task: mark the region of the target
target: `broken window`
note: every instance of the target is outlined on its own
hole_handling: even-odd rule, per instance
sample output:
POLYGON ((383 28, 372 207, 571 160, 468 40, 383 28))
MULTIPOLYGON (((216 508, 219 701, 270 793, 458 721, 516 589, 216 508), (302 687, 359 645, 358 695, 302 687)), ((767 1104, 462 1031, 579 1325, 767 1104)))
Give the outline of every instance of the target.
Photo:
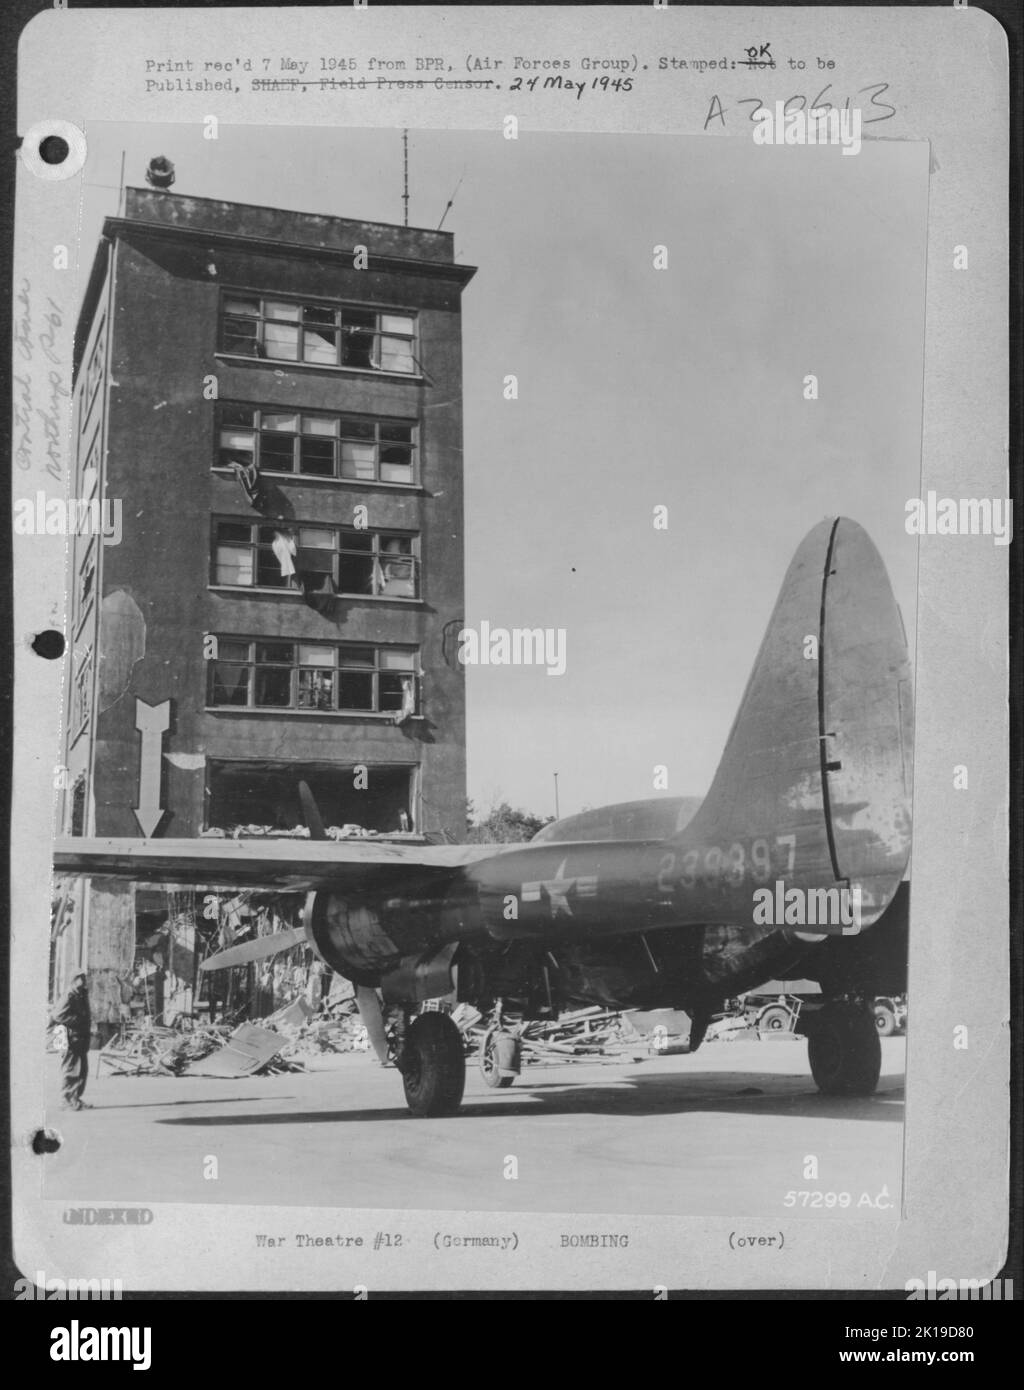
POLYGON ((225 403, 219 409, 217 467, 258 465, 260 471, 352 480, 415 485, 416 445, 414 422, 314 413, 283 412, 225 403))
POLYGON ((95 537, 89 543, 81 566, 78 573, 76 605, 76 625, 80 626, 91 607, 94 594, 97 557, 95 537))
POLYGON ((281 708, 325 712, 392 713, 415 714, 418 710, 418 649, 358 644, 316 644, 219 638, 217 660, 211 664, 209 699, 211 705, 259 708, 281 708))
POLYGON ((383 832, 399 831, 413 820, 413 765, 368 763, 366 778, 355 779, 353 763, 271 761, 254 758, 246 761, 210 760, 207 766, 207 828, 219 827, 229 832, 238 826, 256 826, 291 831, 306 823, 298 792, 299 783, 305 781, 312 793, 326 827, 356 825, 383 832))
POLYGON ((72 690, 71 711, 71 733, 76 736, 84 729, 90 717, 92 704, 93 651, 91 646, 76 656, 76 666, 72 690))
POLYGON ((413 314, 321 303, 297 302, 250 295, 227 294, 222 301, 221 326, 221 349, 227 353, 314 365, 410 375, 418 370, 415 349, 416 318, 413 314))
POLYGON ((298 524, 286 533, 275 527, 231 519, 213 519, 211 583, 222 586, 291 589, 299 585, 294 573, 308 577, 321 576, 333 586, 332 592, 355 597, 417 598, 419 590, 419 559, 415 552, 418 537, 412 534, 298 524), (287 548, 287 558, 282 552, 282 537, 287 548))

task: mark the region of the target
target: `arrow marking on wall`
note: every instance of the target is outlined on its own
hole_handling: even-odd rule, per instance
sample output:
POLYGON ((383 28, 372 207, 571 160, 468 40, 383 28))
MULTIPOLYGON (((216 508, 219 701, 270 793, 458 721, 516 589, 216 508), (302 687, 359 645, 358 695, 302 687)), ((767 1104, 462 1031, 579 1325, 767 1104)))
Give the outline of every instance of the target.
POLYGON ((160 805, 160 793, 163 735, 169 727, 170 715, 170 700, 158 705, 150 705, 137 697, 135 724, 141 735, 141 743, 139 765, 139 804, 132 809, 145 838, 151 838, 165 812, 160 805))

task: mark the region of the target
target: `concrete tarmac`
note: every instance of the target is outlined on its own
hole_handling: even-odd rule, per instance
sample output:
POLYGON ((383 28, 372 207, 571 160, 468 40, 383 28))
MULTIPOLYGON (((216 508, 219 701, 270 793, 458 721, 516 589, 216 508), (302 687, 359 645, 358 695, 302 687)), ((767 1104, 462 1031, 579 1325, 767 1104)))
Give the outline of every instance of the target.
POLYGON ((709 1215, 863 1216, 884 1188, 895 1205, 901 1191, 905 1042, 883 1039, 882 1079, 873 1098, 848 1100, 824 1099, 810 1080, 804 1040, 712 1042, 695 1054, 630 1061, 529 1067, 510 1090, 490 1091, 469 1058, 465 1101, 457 1117, 413 1120, 405 1108, 400 1075, 363 1053, 311 1060, 312 1071, 231 1081, 199 1078, 118 1077, 92 1073, 86 1096, 95 1109, 71 1114, 59 1110, 58 1059, 47 1056, 47 1122, 62 1135, 61 1149, 44 1159, 44 1195, 74 1202, 196 1202, 316 1205, 325 1207, 709 1215), (788 1192, 837 1193, 836 1205, 812 1208, 784 1201, 788 1192), (217 1182, 203 1179, 207 1157, 217 1157, 217 1182), (804 1178, 805 1160, 817 1158, 818 1179, 804 1178), (515 1158, 516 1180, 504 1176, 515 1158))

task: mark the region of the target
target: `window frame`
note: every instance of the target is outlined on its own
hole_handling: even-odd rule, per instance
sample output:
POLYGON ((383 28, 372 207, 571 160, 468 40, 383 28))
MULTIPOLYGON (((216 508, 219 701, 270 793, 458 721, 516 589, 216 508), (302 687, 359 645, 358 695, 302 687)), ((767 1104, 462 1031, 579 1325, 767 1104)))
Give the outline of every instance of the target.
POLYGON ((413 708, 408 717, 420 717, 422 712, 422 678, 420 648, 411 644, 363 642, 328 642, 300 638, 266 637, 248 637, 217 633, 218 653, 221 643, 246 644, 246 660, 218 657, 208 662, 206 708, 212 712, 242 712, 249 715, 269 713, 394 720, 400 709, 381 707, 381 676, 392 675, 413 680, 413 708), (299 704, 300 674, 304 671, 333 672, 333 706, 313 708, 299 704), (288 704, 256 704, 256 696, 259 670, 286 670, 290 671, 288 704), (221 664, 246 671, 245 688, 247 698, 245 703, 216 702, 214 698, 221 664), (341 676, 344 671, 371 676, 372 707, 341 706, 341 676), (301 660, 302 648, 330 648, 335 662, 330 666, 301 660), (290 661, 257 659, 257 647, 291 647, 290 661), (343 663, 344 652, 353 650, 373 652, 373 666, 357 662, 343 663), (409 666, 389 667, 384 664, 385 653, 402 653, 408 656, 409 666))
POLYGON ((279 584, 259 583, 259 552, 271 549, 271 543, 259 540, 260 530, 291 531, 296 542, 297 550, 322 549, 332 557, 331 575, 337 597, 358 600, 380 600, 413 603, 422 602, 421 590, 422 574, 420 551, 420 533, 392 528, 368 528, 292 520, 287 526, 274 526, 261 519, 216 514, 211 518, 209 587, 234 591, 295 594, 301 591, 291 577, 279 584), (249 551, 252 583, 237 584, 218 578, 218 551, 222 546, 249 551), (370 592, 342 588, 341 583, 341 559, 346 556, 370 560, 373 588, 370 592), (389 594, 378 586, 384 578, 384 565, 406 562, 411 572, 414 593, 410 594, 389 594), (333 547, 303 545, 302 532, 312 530, 332 533, 333 547), (249 529, 249 540, 222 540, 218 532, 221 525, 244 527, 249 529), (344 541, 350 535, 367 535, 371 540, 370 550, 345 550, 344 541), (409 553, 384 551, 381 543, 389 540, 408 542, 409 553))
POLYGON ((423 373, 419 355, 419 311, 410 308, 332 299, 314 299, 254 290, 224 287, 221 292, 218 319, 218 351, 227 356, 264 362, 290 363, 296 367, 367 373, 407 379, 421 378, 423 373), (369 335, 372 339, 368 364, 344 362, 346 315, 375 316, 372 330, 358 324, 348 332, 369 335), (295 357, 272 356, 266 349, 267 323, 296 328, 295 357), (325 362, 306 356, 306 330, 315 333, 318 327, 336 336, 335 362, 325 362), (385 338, 405 342, 412 368, 408 371, 373 364, 373 359, 383 362, 382 345, 385 338), (232 320, 255 322, 254 352, 244 352, 229 344, 228 323, 232 320), (256 301, 256 314, 231 313, 227 305, 232 301, 256 301), (411 333, 385 329, 384 320, 390 317, 411 320, 411 333), (294 319, 268 313, 267 305, 292 306, 298 311, 294 319), (331 321, 318 324, 305 322, 306 311, 331 314, 331 321))
MULTIPOLYGON (((302 483, 323 482, 368 487, 418 489, 420 485, 420 422, 418 418, 368 415, 357 412, 302 410, 225 400, 218 401, 214 414, 214 471, 231 472, 233 464, 222 459, 232 446, 222 443, 222 436, 231 433, 251 433, 253 442, 250 457, 261 475, 292 479, 302 483), (375 450, 373 478, 350 477, 343 474, 345 443, 369 446, 375 450), (328 442, 332 449, 332 469, 330 473, 305 472, 302 467, 303 441, 328 442), (266 463, 264 459, 264 438, 291 442, 291 469, 283 467, 277 462, 266 463), (295 429, 267 429, 263 420, 276 416, 294 416, 296 423, 295 429), (409 468, 409 480, 385 479, 380 475, 385 466, 409 468), (408 464, 382 460, 382 452, 388 448, 408 450, 408 464), (224 424, 225 414, 231 410, 248 412, 251 416, 250 424, 224 424), (373 430, 372 442, 355 433, 345 434, 342 427, 347 421, 373 430), (304 420, 330 421, 331 433, 303 429, 304 420), (382 439, 382 430, 409 430, 409 441, 382 439)), ((246 450, 237 447, 234 452, 244 454, 246 450)))
POLYGON ((93 673, 94 648, 92 643, 79 654, 76 653, 70 691, 71 702, 69 723, 71 730, 71 742, 76 741, 87 727, 92 717, 93 701, 92 679, 93 673))

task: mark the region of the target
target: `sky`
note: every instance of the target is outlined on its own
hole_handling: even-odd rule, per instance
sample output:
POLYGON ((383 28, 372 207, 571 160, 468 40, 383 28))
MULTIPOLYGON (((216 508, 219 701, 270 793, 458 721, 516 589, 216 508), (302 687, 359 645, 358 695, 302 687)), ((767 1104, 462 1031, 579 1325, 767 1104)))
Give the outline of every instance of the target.
MULTIPOLYGON (((535 814, 552 815, 556 772, 560 813, 653 795, 653 768, 668 767, 667 795, 701 795, 708 787, 790 558, 806 532, 826 515, 846 515, 866 526, 886 562, 914 652, 917 540, 905 534, 905 504, 920 492, 928 153, 925 143, 866 140, 855 157, 831 148, 757 146, 747 138, 615 135, 411 131, 409 137, 410 225, 438 227, 454 232, 456 260, 479 267, 463 296, 466 624, 565 629, 566 671, 555 677, 538 667, 467 667, 467 750, 470 799, 482 811, 502 800, 535 814), (817 375, 819 399, 804 399, 804 377, 817 375), (668 530, 652 526, 657 506, 668 507, 668 530), (507 375, 518 378, 518 400, 504 399, 507 375), (654 269, 654 247, 667 249, 666 268, 654 269)), ((361 219, 402 223, 401 132, 220 126, 218 140, 203 140, 202 126, 98 125, 89 126, 81 217, 82 288, 104 217, 116 214, 123 150, 126 185, 143 186, 148 159, 162 153, 176 165, 175 192, 361 219)))

